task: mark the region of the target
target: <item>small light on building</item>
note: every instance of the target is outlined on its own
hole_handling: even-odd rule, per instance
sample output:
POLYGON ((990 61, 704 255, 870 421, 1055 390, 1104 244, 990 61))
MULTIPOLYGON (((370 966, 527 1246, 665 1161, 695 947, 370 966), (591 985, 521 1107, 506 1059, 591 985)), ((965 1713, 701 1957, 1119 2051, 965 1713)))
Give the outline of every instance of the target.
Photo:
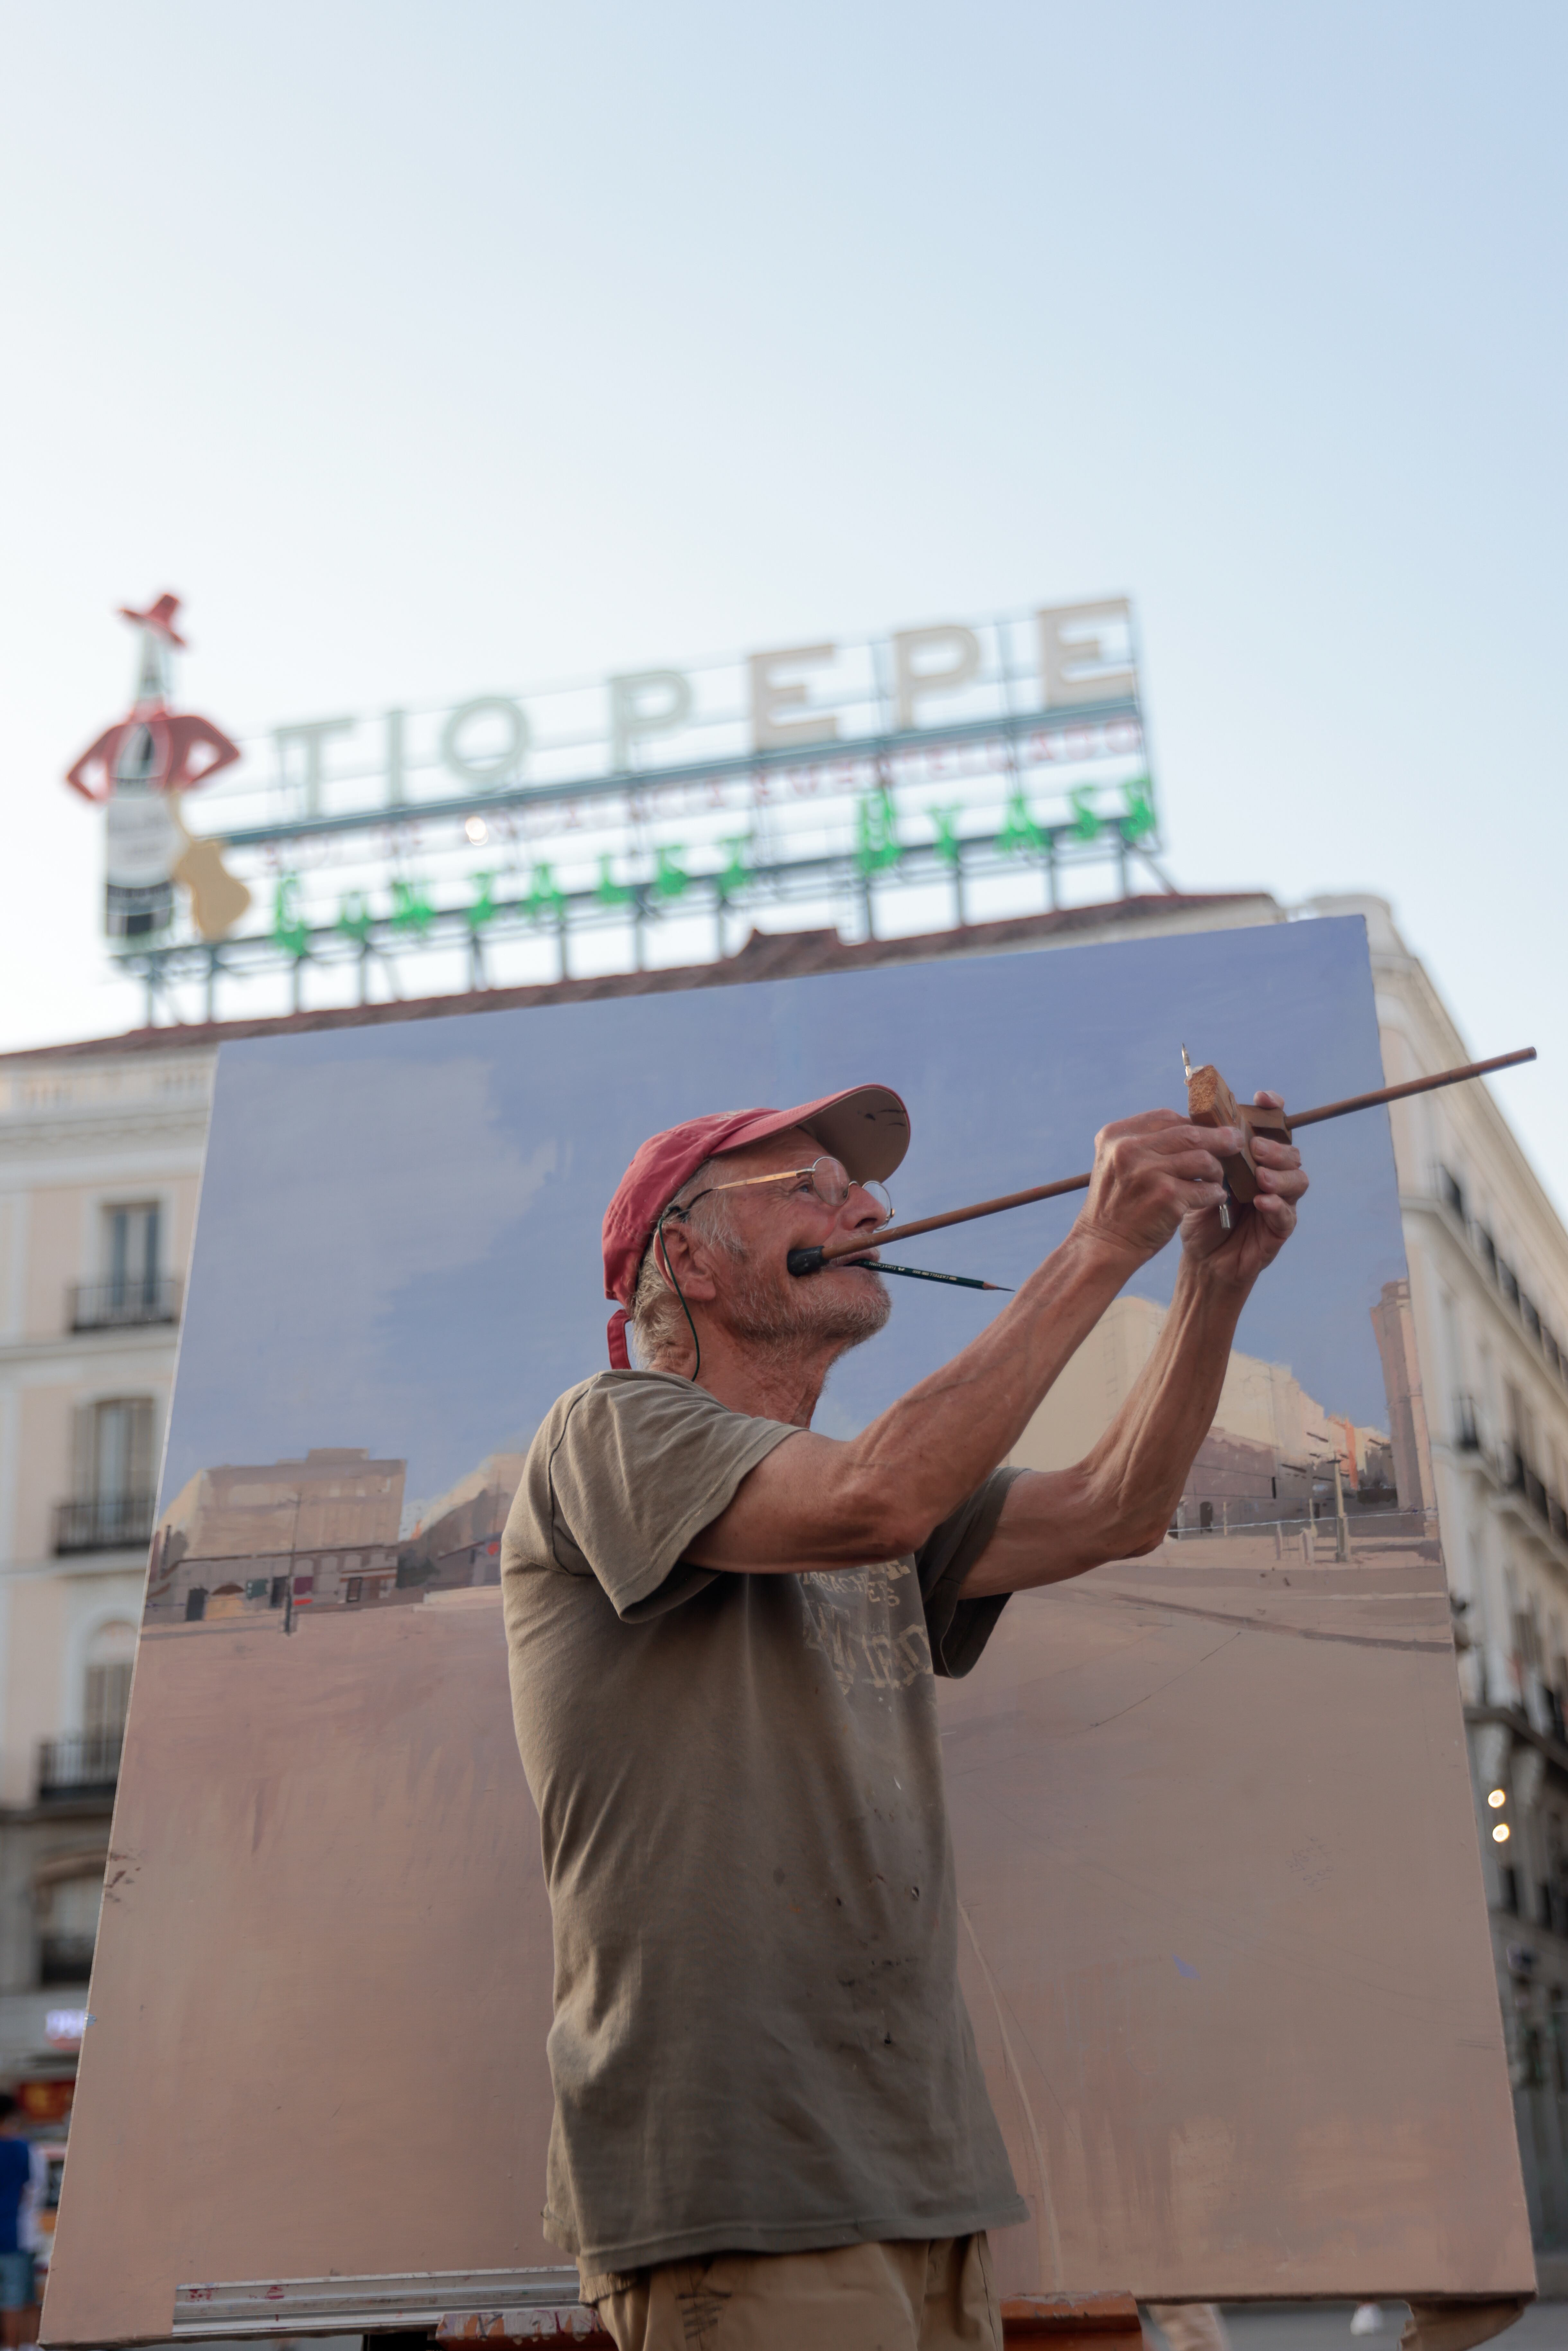
POLYGON ((1506 1791, 1500 1787, 1492 1789, 1488 1794, 1487 1802, 1493 1809, 1500 1808, 1506 1802, 1506 1791))
POLYGON ((466 821, 465 829, 468 841, 476 845, 484 843, 487 839, 487 826, 485 820, 477 816, 471 816, 466 821))
POLYGON ((1506 1843, 1511 1835, 1511 1830, 1507 1823, 1499 1823, 1492 1830, 1492 1839, 1499 1844, 1506 1843))

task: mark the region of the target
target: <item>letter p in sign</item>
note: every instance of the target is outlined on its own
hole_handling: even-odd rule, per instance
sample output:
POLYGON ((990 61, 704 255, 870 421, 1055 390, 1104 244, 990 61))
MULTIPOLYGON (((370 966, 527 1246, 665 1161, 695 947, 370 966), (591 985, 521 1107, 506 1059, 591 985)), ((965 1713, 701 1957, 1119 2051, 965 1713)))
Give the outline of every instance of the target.
POLYGON ((693 697, 690 681, 685 674, 666 669, 612 676, 608 681, 612 731, 612 768, 616 774, 629 769, 633 745, 650 737, 677 731, 689 718, 693 697))

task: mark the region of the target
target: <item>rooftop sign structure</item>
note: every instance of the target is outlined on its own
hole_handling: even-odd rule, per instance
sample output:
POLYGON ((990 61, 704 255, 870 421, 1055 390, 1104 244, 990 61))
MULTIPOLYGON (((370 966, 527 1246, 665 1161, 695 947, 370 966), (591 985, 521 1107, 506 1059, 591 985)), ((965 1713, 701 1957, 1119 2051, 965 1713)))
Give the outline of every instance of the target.
POLYGON ((294 1000, 399 992, 403 958, 421 957, 419 993, 722 956, 750 928, 793 929, 830 920, 868 933, 987 920, 1073 896, 1127 891, 1130 859, 1152 864, 1160 844, 1127 601, 1105 600, 897 630, 883 640, 821 642, 522 692, 484 694, 448 708, 335 716, 281 726, 234 756, 206 793, 198 853, 226 886, 177 909, 170 891, 134 930, 109 922, 119 961, 146 981, 151 1019, 190 981, 204 986, 209 1015, 217 984, 287 975, 294 1000))

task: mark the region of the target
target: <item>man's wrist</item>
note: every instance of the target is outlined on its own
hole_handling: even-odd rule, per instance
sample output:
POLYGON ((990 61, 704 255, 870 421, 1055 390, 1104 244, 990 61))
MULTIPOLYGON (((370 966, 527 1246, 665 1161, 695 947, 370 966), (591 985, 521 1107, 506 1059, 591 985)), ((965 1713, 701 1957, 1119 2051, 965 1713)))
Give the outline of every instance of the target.
POLYGON ((1062 1253, 1086 1274, 1113 1276, 1118 1289, 1147 1262, 1152 1252, 1103 1227, 1089 1222, 1081 1215, 1074 1222, 1062 1246, 1062 1253))
POLYGON ((1174 1294, 1179 1298, 1185 1290, 1196 1305, 1225 1314, 1234 1322, 1239 1316, 1257 1278, 1257 1270, 1239 1273, 1225 1251, 1205 1254, 1184 1250, 1178 1265, 1174 1294))

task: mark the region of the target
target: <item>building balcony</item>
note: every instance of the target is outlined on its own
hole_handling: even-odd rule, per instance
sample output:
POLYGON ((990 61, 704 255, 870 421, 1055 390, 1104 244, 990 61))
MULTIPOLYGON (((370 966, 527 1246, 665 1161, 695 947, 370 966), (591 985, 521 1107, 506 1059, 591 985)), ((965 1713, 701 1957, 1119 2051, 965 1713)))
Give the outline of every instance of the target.
POLYGON ((1559 1541, 1568 1545, 1568 1514, 1561 1499, 1552 1491, 1516 1447, 1505 1446, 1498 1455, 1497 1470, 1505 1493, 1521 1499, 1530 1519, 1540 1524, 1559 1541))
POLYGON ((123 1735, 117 1730, 69 1733, 38 1743, 37 1795, 39 1805, 112 1797, 117 1786, 123 1735))
POLYGON ((57 1556, 92 1552, 143 1547, 150 1542, 154 1520, 155 1495, 148 1493, 92 1498, 57 1505, 53 1550, 57 1556))
POLYGON ((177 1277, 162 1276, 70 1285, 68 1292, 69 1328, 73 1332, 177 1323, 180 1315, 182 1285, 177 1277))

